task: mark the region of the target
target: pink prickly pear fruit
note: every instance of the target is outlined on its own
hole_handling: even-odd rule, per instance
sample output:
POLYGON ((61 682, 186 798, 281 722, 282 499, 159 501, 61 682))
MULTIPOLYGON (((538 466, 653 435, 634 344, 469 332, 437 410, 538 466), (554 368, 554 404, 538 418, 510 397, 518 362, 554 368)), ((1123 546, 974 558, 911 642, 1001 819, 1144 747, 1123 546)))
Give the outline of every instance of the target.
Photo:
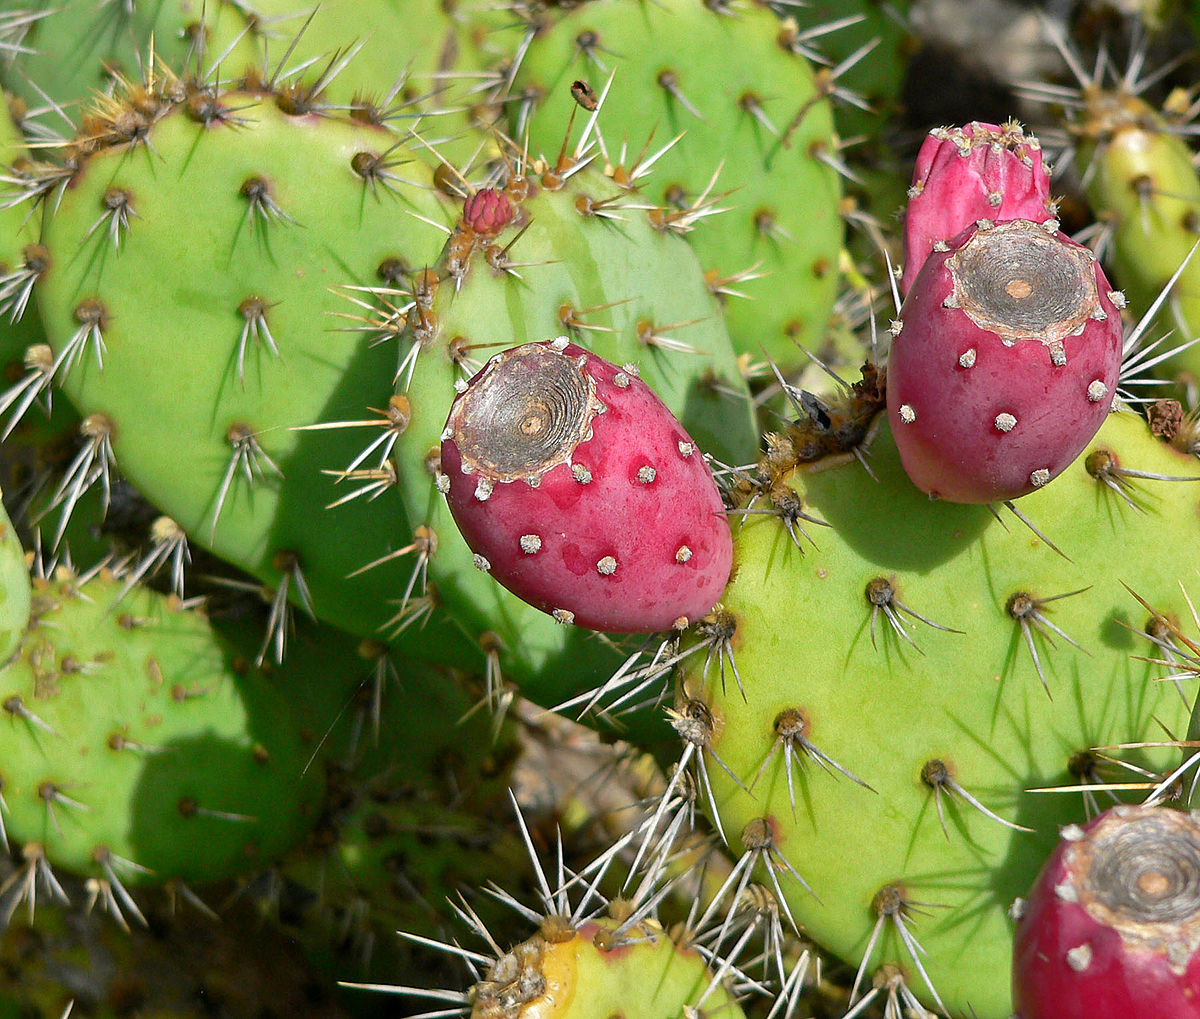
POLYGON ((900 289, 905 296, 937 241, 947 241, 981 219, 1001 222, 1020 218, 1040 222, 1053 218, 1055 203, 1051 197, 1049 176, 1043 165, 1040 143, 1013 121, 1000 125, 974 122, 963 127, 933 129, 918 152, 904 223, 904 270, 900 289))
POLYGON ((629 365, 622 369, 561 338, 512 348, 492 358, 455 398, 442 438, 440 484, 456 522, 479 566, 519 597, 564 622, 607 632, 635 633, 664 630, 703 617, 720 598, 732 569, 732 539, 721 496, 705 459, 679 422, 629 365))
POLYGON ((1045 485, 1069 465, 1093 437, 1109 411, 1118 381, 1122 349, 1121 294, 1112 290, 1092 253, 1055 229, 1055 224, 1017 220, 1001 224, 982 223, 966 230, 928 257, 892 326, 893 337, 887 371, 887 409, 902 462, 913 483, 932 496, 959 503, 991 503, 1009 501, 1045 485))
POLYGON ((495 236, 513 219, 514 211, 511 201, 503 191, 491 188, 477 190, 465 200, 462 221, 464 226, 480 236, 489 237, 495 236))
POLYGON ((1040 873, 1027 900, 1018 902, 1013 965, 1013 1003, 1017 1019, 1200 1019, 1200 816, 1164 807, 1117 806, 1082 827, 1064 827, 1062 839, 1040 873))

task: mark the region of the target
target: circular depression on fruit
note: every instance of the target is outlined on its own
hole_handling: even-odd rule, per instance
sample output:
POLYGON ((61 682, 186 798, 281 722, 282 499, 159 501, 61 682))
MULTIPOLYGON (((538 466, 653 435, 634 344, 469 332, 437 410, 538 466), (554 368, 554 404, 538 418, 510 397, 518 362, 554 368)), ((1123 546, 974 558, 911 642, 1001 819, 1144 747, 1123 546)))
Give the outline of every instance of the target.
POLYGON ((1068 847, 1067 856, 1077 880, 1079 900, 1097 922, 1113 927, 1130 940, 1140 938, 1155 943, 1185 936, 1191 942, 1200 941, 1200 818, 1173 811, 1143 811, 1116 815, 1099 823, 1085 839, 1068 847))
POLYGON ((1026 220, 1018 220, 979 230, 946 261, 953 281, 953 298, 976 326, 994 332, 1009 344, 1022 339, 1036 339, 1048 345, 1058 344, 1067 336, 1077 334, 1100 308, 1092 257, 1086 248, 1062 243, 1043 226, 1026 220))
POLYGON ((595 380, 583 370, 584 359, 570 357, 544 345, 531 342, 494 357, 456 401, 447 427, 460 452, 465 471, 501 481, 539 477, 560 463, 568 462, 577 445, 588 438, 592 420, 602 408, 595 394, 595 380))

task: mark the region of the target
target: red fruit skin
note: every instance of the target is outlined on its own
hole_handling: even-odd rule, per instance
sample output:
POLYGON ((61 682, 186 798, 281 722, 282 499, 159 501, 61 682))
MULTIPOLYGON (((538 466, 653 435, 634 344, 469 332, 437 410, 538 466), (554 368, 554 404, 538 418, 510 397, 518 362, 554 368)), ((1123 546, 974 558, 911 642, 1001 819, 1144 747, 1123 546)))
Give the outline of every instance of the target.
POLYGON ((1048 174, 1043 166, 1041 148, 1037 139, 1014 124, 997 125, 977 122, 958 128, 931 130, 918 153, 904 221, 904 268, 900 292, 906 296, 936 241, 946 241, 980 220, 1005 221, 1022 218, 1040 222, 1053 218, 1053 205, 1048 174))
MULTIPOLYGON (((1166 929, 1166 938, 1183 937, 1182 957, 1174 968, 1154 930, 1147 939, 1129 938, 1092 916, 1095 907, 1063 897, 1056 889, 1070 889, 1081 898, 1074 859, 1079 843, 1063 838, 1042 869, 1026 902, 1015 932, 1013 963, 1013 1005, 1017 1019, 1200 1019, 1200 955, 1196 951, 1198 918, 1192 916, 1190 933, 1173 924, 1166 929), (1074 951, 1074 966, 1068 959, 1068 952, 1074 951)), ((1170 810, 1162 808, 1114 808, 1087 824, 1084 834, 1092 834, 1100 826, 1121 822, 1118 811, 1128 811, 1135 823, 1143 812, 1170 810)))
MULTIPOLYGON (((732 539, 721 496, 704 457, 672 413, 641 379, 575 345, 566 344, 561 356, 585 359, 583 372, 595 381, 596 395, 607 409, 591 420, 591 435, 575 447, 568 460, 546 470, 536 488, 521 479, 496 483, 485 501, 477 498, 478 473, 463 474, 460 447, 452 434, 456 411, 452 408, 441 448, 441 465, 449 508, 470 549, 487 560, 493 577, 518 597, 566 622, 596 630, 620 633, 646 633, 669 629, 682 618, 693 622, 706 614, 721 597, 732 567, 732 539), (522 548, 522 536, 539 539, 535 553, 522 548), (572 471, 584 467, 591 479, 582 484, 572 471), (611 572, 601 565, 608 556, 616 563, 611 572), (653 468, 653 480, 646 480, 645 468, 653 468)), ((472 379, 467 391, 492 369, 491 363, 472 379)), ((530 347, 550 347, 550 343, 515 348, 503 357, 530 347)))
MULTIPOLYGON (((977 325, 962 308, 944 306, 955 288, 947 262, 981 230, 972 226, 929 257, 899 313, 900 331, 892 341, 887 373, 887 410, 903 465, 913 482, 931 496, 953 502, 979 504, 1004 502, 1025 495, 1056 477, 1084 450, 1109 412, 1119 378, 1122 338, 1121 316, 1099 264, 1092 261, 1098 305, 1106 318, 1086 321, 1080 334, 1062 337, 1065 364, 1055 365, 1049 347, 1038 339, 1021 339, 1008 346, 997 331, 977 325), (996 421, 1006 424, 1009 414, 1016 422, 1004 431, 996 421)), ((1062 234, 1025 221, 997 225, 993 231, 1033 229, 1069 248, 1085 250, 1062 234)))

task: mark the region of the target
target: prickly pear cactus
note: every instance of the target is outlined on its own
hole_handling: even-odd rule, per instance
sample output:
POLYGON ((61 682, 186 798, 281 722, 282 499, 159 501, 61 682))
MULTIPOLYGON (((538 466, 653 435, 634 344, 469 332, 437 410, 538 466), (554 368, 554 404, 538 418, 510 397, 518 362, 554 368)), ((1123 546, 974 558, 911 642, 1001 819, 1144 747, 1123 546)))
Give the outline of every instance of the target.
POLYGON ((29 620, 31 588, 24 551, 18 536, 7 514, 0 507, 0 662, 7 663, 18 647, 29 620))
POLYGON ((314 819, 321 790, 315 774, 306 774, 298 729, 286 704, 201 615, 172 599, 136 587, 122 594, 124 582, 105 573, 82 577, 60 567, 51 578, 36 580, 29 622, 16 656, 0 674, 5 722, 0 731, 5 829, 10 840, 22 846, 28 870, 25 895, 33 906, 32 888, 58 868, 97 880, 106 906, 118 914, 136 910, 126 888, 175 878, 191 884, 207 883, 250 870, 282 853, 314 819))
POLYGON ((461 539, 446 504, 446 473, 439 464, 448 411, 456 393, 495 354, 512 346, 564 336, 642 380, 698 444, 697 455, 710 454, 723 463, 739 463, 753 453, 752 407, 716 300, 709 292, 694 253, 671 229, 658 229, 637 194, 615 190, 610 180, 589 166, 587 129, 551 165, 531 160, 523 150, 511 153, 503 188, 490 189, 493 210, 484 217, 483 188, 467 199, 435 270, 416 275, 400 298, 384 289, 375 292, 382 335, 396 319, 399 305, 403 358, 395 397, 412 410, 410 424, 393 446, 395 465, 417 548, 406 560, 414 578, 397 625, 406 626, 433 604, 446 607, 476 641, 496 647, 503 671, 536 701, 553 704, 594 684, 620 666, 621 654, 588 633, 520 602, 487 575, 487 563, 461 539))
POLYGON ((722 298, 736 348, 755 360, 766 355, 788 370, 805 362, 796 345, 817 349, 837 291, 837 265, 841 241, 839 155, 825 79, 818 79, 793 37, 764 3, 741 4, 734 14, 717 5, 681 0, 646 5, 626 0, 593 0, 528 26, 528 43, 513 81, 522 102, 513 103, 515 137, 529 130, 532 148, 552 159, 560 144, 554 128, 580 100, 585 110, 606 94, 602 154, 616 186, 637 180, 653 162, 656 171, 645 190, 664 208, 660 216, 683 223, 715 218, 689 236, 715 292, 722 298), (525 127, 529 104, 540 111, 525 127))
MULTIPOLYGON (((300 951, 321 1014, 420 1014, 576 1017, 1010 1016, 1009 963, 1017 909, 1064 824, 1084 824, 1115 799, 1173 791, 1169 775, 1194 708, 1191 580, 1200 495, 1196 410, 1165 400, 1134 416, 1128 390, 1156 372, 1155 324, 1131 325, 1082 243, 1140 312, 1194 241, 1191 68, 1138 41, 1115 94, 1104 79, 1116 58, 1073 56, 1089 27, 1072 22, 1064 60, 1093 93, 1024 81, 1009 110, 980 102, 918 157, 921 65, 908 63, 905 2, 766 6, 753 0, 350 3, 0 3, 0 84, 19 92, 0 154, 0 478, 12 524, 0 536, 0 830, 0 985, 25 1011, 62 1019, 63 927, 152 928, 109 954, 122 971, 176 976, 167 952, 220 918, 222 962, 175 980, 172 1019, 258 1001, 261 971, 301 992, 300 951), (547 476, 464 473, 462 412, 516 349, 552 349, 604 367, 547 476), (1082 178, 1063 177, 1060 225, 1034 140, 1011 122, 1031 96, 1082 111, 1045 153, 1078 143, 1082 178), (997 334, 970 283, 992 280, 993 305, 1047 310, 997 334), (1078 271, 1025 273, 1018 257, 1044 240, 1078 271), (663 596, 675 575, 702 582, 704 597, 680 606, 663 596), (919 242, 904 249, 897 206, 912 181, 908 225, 919 242), (689 438, 654 445, 668 410, 689 438), (530 606, 502 586, 537 573, 530 606), (676 455, 701 499, 660 466, 676 455), (830 394, 828 367, 863 378, 830 394), (292 944, 286 965, 268 963, 277 936, 292 944), (542 567, 553 551, 584 583, 542 567), (192 924, 153 907, 166 901, 191 908, 192 924), (706 563, 696 533, 722 539, 706 563), (546 704, 588 721, 546 720, 546 704), (818 950, 845 960, 820 974, 818 950), (618 586, 640 571, 639 599, 618 586)), ((163 997, 91 982, 73 1008, 86 1014, 158 1008, 163 997)), ((974 4, 922 1, 916 27, 934 6, 961 29, 974 4)), ((1163 309, 1188 322, 1189 266, 1163 309)), ((262 1014, 303 1010, 282 992, 262 1014)), ((522 406, 559 393, 529 385, 522 406)), ((1171 374, 1197 373, 1182 350, 1171 374)))
MULTIPOLYGON (((425 264, 436 257, 442 234, 428 222, 446 218, 427 171, 382 128, 312 114, 289 115, 270 94, 225 93, 180 84, 184 92, 159 95, 154 122, 137 142, 91 150, 91 138, 80 138, 81 164, 47 218, 42 239, 53 260, 40 285, 41 308, 54 357, 43 381, 60 386, 94 425, 95 462, 104 456, 174 520, 186 536, 258 576, 275 591, 283 613, 290 599, 303 610, 372 634, 396 612, 391 599, 403 586, 404 567, 393 563, 346 578, 392 550, 408 530, 396 493, 382 487, 368 498, 344 500, 335 482, 354 460, 363 430, 406 426, 388 405, 396 353, 366 340, 342 289, 375 285, 388 266, 425 264), (310 428, 334 419, 355 422, 357 427, 310 428)), ((440 646, 452 658, 456 643, 444 639, 440 646)))
MULTIPOLYGON (((897 965, 911 991, 942 1014, 1008 1015, 1009 904, 1024 892, 1064 823, 1084 818, 1091 772, 1080 769, 1091 748, 1184 733, 1189 705, 1145 658, 1157 656, 1140 598, 1168 617, 1187 613, 1171 550, 1195 541, 1200 464, 1151 437, 1141 417, 1113 413, 1086 451, 1058 480, 1018 503, 1022 513, 1062 550, 1058 553, 1015 518, 997 520, 987 508, 931 501, 905 477, 888 425, 881 423, 864 451, 870 472, 850 457, 805 467, 783 459, 784 436, 776 440, 756 502, 777 507, 774 515, 748 516, 735 529, 736 575, 702 637, 709 654, 692 654, 684 663, 673 717, 712 793, 717 818, 732 850, 775 881, 795 923, 858 969, 857 993, 885 962, 897 965), (1139 549, 1133 561, 1118 550, 1139 549)), ((1135 753, 1129 768, 1156 766, 1135 753)))

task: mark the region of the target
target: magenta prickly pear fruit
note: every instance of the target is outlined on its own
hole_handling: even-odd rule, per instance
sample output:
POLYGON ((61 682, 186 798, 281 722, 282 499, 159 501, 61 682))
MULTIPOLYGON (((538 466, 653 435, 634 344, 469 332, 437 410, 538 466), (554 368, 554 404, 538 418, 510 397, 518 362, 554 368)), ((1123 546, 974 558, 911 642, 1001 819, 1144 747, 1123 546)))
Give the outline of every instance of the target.
POLYGON ((1200 817, 1165 807, 1117 806, 1083 826, 1064 827, 1061 841, 1041 872, 1027 901, 1018 904, 1013 974, 1013 1003, 1017 1019, 1197 1019, 1200 1015, 1200 817))
POLYGON ((705 616, 719 598, 731 573, 732 541, 721 497, 704 456, 671 413, 629 365, 622 369, 563 339, 525 344, 496 355, 462 390, 452 406, 441 443, 441 485, 455 520, 479 565, 514 594, 565 622, 607 632, 654 632, 705 616))
POLYGON ((1053 218, 1054 204, 1039 142, 1013 121, 998 125, 976 122, 957 128, 937 128, 930 132, 918 153, 904 223, 904 271, 901 285, 902 293, 906 295, 937 241, 946 241, 980 220, 1005 221, 1023 218, 1039 222, 1053 218))
POLYGON ((959 503, 1002 503, 1042 487, 1066 468, 1093 437, 1110 409, 1118 380, 1122 347, 1121 294, 1112 290, 1092 253, 1055 229, 1055 224, 1018 220, 994 225, 987 220, 964 231, 928 258, 892 326, 893 337, 887 372, 888 413, 904 468, 915 484, 929 495, 959 503))

